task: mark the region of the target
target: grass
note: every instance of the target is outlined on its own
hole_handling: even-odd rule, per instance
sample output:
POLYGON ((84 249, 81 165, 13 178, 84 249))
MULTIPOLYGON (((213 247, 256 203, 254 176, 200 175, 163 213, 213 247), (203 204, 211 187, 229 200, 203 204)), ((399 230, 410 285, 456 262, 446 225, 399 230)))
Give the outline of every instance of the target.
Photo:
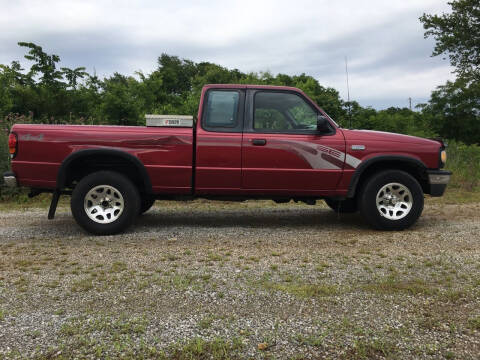
POLYGON ((262 283, 263 288, 269 290, 278 291, 290 294, 300 298, 324 297, 333 296, 339 294, 339 290, 336 286, 327 284, 313 284, 297 282, 287 283, 272 282, 268 281, 262 283))
POLYGON ((216 318, 215 316, 211 315, 207 315, 198 322, 198 327, 201 329, 206 329, 210 328, 216 318))
POLYGON ((92 278, 85 278, 78 280, 74 281, 71 287, 71 291, 74 292, 85 292, 93 289, 94 287, 93 281, 92 278))
POLYGON ((297 334, 293 339, 301 346, 305 346, 318 349, 320 354, 324 353, 329 347, 329 342, 333 340, 337 344, 344 343, 345 339, 349 339, 346 346, 341 346, 342 350, 342 355, 334 358, 346 359, 350 360, 357 359, 386 359, 399 358, 400 349, 395 341, 402 336, 402 332, 397 330, 385 332, 374 329, 369 329, 363 328, 357 325, 358 319, 340 318, 338 323, 329 322, 322 330, 312 334, 297 334))
POLYGON ((59 340, 50 352, 45 352, 36 359, 60 359, 92 357, 99 358, 117 358, 128 359, 147 358, 184 360, 191 359, 237 359, 239 352, 244 346, 241 340, 236 338, 229 340, 217 337, 211 340, 205 340, 197 336, 187 341, 181 341, 165 346, 157 346, 148 345, 140 339, 145 334, 148 323, 144 317, 130 317, 122 316, 115 318, 110 315, 105 315, 93 318, 81 317, 68 320, 61 328, 59 332, 59 340))
POLYGON ((417 278, 415 279, 399 279, 397 276, 392 275, 376 279, 372 282, 361 286, 362 289, 377 294, 387 294, 387 295, 400 293, 404 293, 412 295, 434 295, 438 292, 438 288, 434 287, 422 279, 417 278))
POLYGON ((117 261, 112 264, 110 269, 110 273, 119 273, 124 271, 127 269, 127 265, 123 262, 119 262, 117 261))
POLYGON ((431 197, 427 197, 427 205, 429 201, 434 204, 459 204, 480 203, 480 187, 477 187, 473 190, 467 190, 456 186, 452 184, 453 185, 448 185, 446 191, 442 197, 437 197, 433 198, 431 197))
POLYGON ((468 327, 471 329, 480 331, 480 316, 476 316, 478 317, 475 317, 468 319, 468 327))
POLYGON ((244 346, 240 338, 235 338, 232 340, 228 340, 218 337, 211 341, 207 341, 201 338, 195 338, 183 344, 175 344, 170 347, 161 359, 181 360, 206 359, 212 360, 241 359, 240 352, 244 347, 244 346))
POLYGON ((326 334, 314 335, 309 335, 297 334, 295 337, 295 341, 297 341, 299 345, 306 345, 314 347, 321 347, 324 345, 325 341, 326 334))
POLYGON ((330 265, 326 263, 322 263, 318 265, 315 268, 315 270, 319 272, 324 272, 328 267, 329 269, 330 265))
MULTIPOLYGON (((42 194, 36 197, 32 198, 28 198, 28 189, 20 189, 12 195, 1 198, 0 196, 0 210, 21 210, 29 208, 48 208, 50 204, 51 200, 51 194, 42 194)), ((61 207, 68 207, 70 203, 70 196, 63 196, 60 198, 59 205, 61 207)))
POLYGON ((210 261, 216 262, 219 261, 223 260, 223 257, 219 254, 213 253, 209 253, 207 256, 207 260, 210 261))
POLYGON ((140 335, 145 333, 147 324, 148 324, 146 319, 141 317, 134 317, 130 318, 125 316, 121 316, 117 319, 111 315, 104 315, 92 319, 84 317, 79 317, 68 320, 60 329, 60 334, 70 336, 80 336, 95 333, 105 333, 110 336, 117 337, 121 335, 140 335))
POLYGON ((393 341, 385 339, 358 339, 360 340, 355 340, 354 344, 347 353, 345 357, 347 359, 368 359, 385 358, 389 359, 394 357, 397 354, 398 350, 396 345, 393 341))
POLYGON ((49 350, 34 358, 39 360, 54 359, 87 358, 104 358, 141 359, 153 358, 161 360, 190 360, 197 359, 212 360, 241 359, 241 352, 245 346, 240 338, 225 339, 218 336, 209 341, 199 337, 195 337, 189 340, 178 341, 167 346, 147 345, 141 338, 145 332, 146 326, 145 320, 140 318, 128 319, 120 319, 112 321, 110 317, 102 317, 93 320, 81 319, 72 320, 62 326, 59 341, 49 350))
MULTIPOLYGON (((168 273, 164 273, 163 276, 151 276, 151 274, 147 274, 147 276, 152 278, 139 283, 141 287, 140 291, 154 284, 163 288, 170 289, 174 289, 178 291, 185 291, 189 289, 197 290, 201 290, 208 286, 214 287, 215 283, 211 279, 211 274, 199 274, 183 273, 179 274, 172 272, 168 273)), ((135 276, 129 276, 124 279, 123 284, 135 281, 135 276)))
POLYGON ((168 256, 167 254, 167 260, 172 261, 170 262, 174 262, 180 259, 181 258, 173 254, 169 254, 168 256))

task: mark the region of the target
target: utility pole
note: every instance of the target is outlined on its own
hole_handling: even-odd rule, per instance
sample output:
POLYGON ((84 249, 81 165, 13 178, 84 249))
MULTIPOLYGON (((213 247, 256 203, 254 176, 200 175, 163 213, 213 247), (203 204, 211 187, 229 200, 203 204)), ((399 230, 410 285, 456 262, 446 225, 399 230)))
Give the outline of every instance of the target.
POLYGON ((408 98, 409 102, 409 109, 412 110, 412 98, 410 97, 408 98))
POLYGON ((345 55, 345 69, 346 73, 347 91, 348 110, 349 124, 349 128, 352 128, 351 106, 350 99, 349 85, 348 66, 347 55, 346 57, 345 55))

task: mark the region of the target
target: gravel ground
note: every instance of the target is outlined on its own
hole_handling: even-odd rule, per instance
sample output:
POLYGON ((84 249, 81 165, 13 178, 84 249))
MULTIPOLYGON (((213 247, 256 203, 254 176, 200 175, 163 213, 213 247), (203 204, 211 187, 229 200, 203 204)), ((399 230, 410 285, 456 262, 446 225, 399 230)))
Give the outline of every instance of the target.
POLYGON ((192 203, 158 202, 153 209, 141 217, 128 233, 112 237, 93 237, 86 234, 75 224, 67 207, 60 207, 54 221, 46 220, 46 209, 4 210, 0 213, 0 358, 173 358, 177 359, 270 358, 316 359, 320 358, 479 359, 480 348, 480 204, 442 205, 428 200, 423 216, 412 229, 401 232, 380 232, 369 229, 358 215, 337 215, 322 205, 275 204, 269 201, 234 203, 196 201, 192 203))

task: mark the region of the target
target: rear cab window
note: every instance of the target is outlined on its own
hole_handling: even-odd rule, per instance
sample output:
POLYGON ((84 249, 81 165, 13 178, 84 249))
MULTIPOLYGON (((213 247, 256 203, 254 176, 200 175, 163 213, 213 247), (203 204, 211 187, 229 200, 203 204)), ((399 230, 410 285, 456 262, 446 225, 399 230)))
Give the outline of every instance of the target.
POLYGON ((241 132, 243 127, 243 115, 244 93, 238 90, 222 89, 213 89, 208 91, 205 103, 205 109, 202 121, 202 126, 206 131, 223 132, 241 132))

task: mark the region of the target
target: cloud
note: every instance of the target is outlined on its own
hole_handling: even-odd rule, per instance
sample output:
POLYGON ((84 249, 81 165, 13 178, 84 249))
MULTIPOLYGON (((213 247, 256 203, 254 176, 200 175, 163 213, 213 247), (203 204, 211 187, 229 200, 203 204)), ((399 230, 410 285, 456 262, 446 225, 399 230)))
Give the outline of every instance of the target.
POLYGON ((63 66, 86 66, 91 73, 95 67, 98 75, 108 75, 116 71, 130 74, 137 70, 149 72, 155 68, 157 57, 164 52, 197 61, 211 61, 230 68, 237 68, 243 71, 268 71, 292 74, 306 73, 315 77, 324 85, 334 87, 346 98, 344 57, 348 55, 352 98, 366 106, 370 105, 380 108, 406 105, 408 96, 414 98, 414 102, 425 101, 433 89, 452 77, 450 65, 440 59, 430 57, 434 42, 423 39, 423 29, 418 19, 423 12, 436 13, 447 10, 444 0, 387 2, 378 0, 319 1, 301 0, 294 2, 283 0, 250 1, 186 0, 180 2, 148 1, 15 1, 1 0, 0 29, 0 64, 23 58, 24 50, 15 45, 19 41, 32 41, 61 56, 63 66))

